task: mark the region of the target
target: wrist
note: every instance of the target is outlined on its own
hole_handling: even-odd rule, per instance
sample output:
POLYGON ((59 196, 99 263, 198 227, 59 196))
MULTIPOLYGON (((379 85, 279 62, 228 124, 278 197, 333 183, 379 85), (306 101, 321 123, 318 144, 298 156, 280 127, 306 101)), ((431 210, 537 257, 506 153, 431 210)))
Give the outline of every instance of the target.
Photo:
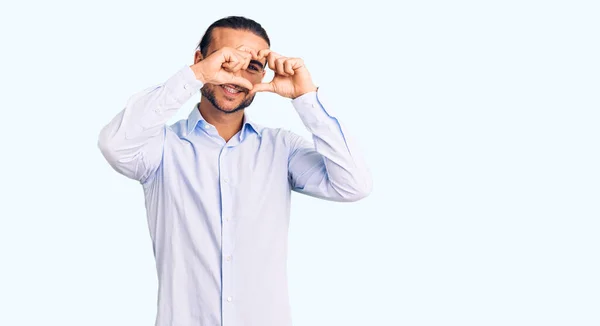
POLYGON ((205 76, 202 71, 201 67, 199 63, 195 64, 190 66, 190 67, 194 74, 197 80, 198 80, 204 84, 206 83, 206 79, 205 76))
POLYGON ((304 87, 291 98, 294 99, 295 99, 304 95, 308 93, 315 92, 319 89, 318 88, 315 84, 312 85, 308 87, 304 87))

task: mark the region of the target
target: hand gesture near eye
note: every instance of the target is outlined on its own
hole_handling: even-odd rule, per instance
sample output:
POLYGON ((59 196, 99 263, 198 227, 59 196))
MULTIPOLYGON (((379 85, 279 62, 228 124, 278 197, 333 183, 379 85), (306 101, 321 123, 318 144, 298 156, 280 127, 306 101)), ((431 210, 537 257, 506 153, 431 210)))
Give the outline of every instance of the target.
POLYGON ((267 83, 256 84, 251 92, 272 92, 284 97, 294 99, 309 92, 317 90, 307 69, 302 58, 292 58, 282 56, 268 49, 262 49, 256 55, 259 60, 267 58, 268 67, 275 72, 273 80, 267 83))
POLYGON ((197 79, 204 83, 208 83, 217 85, 232 84, 243 87, 249 90, 253 88, 252 83, 247 79, 235 74, 237 71, 247 69, 252 59, 259 54, 255 51, 244 47, 240 47, 236 49, 227 47, 223 47, 209 55, 190 67, 193 71, 197 79))

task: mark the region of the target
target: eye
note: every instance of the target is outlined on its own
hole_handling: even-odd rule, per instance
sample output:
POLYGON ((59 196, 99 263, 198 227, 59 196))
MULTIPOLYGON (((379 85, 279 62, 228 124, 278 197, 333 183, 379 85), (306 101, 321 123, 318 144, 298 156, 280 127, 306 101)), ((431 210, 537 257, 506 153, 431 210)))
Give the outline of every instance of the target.
POLYGON ((260 73, 264 70, 263 69, 262 65, 255 63, 250 63, 252 64, 248 65, 248 70, 253 73, 260 73))

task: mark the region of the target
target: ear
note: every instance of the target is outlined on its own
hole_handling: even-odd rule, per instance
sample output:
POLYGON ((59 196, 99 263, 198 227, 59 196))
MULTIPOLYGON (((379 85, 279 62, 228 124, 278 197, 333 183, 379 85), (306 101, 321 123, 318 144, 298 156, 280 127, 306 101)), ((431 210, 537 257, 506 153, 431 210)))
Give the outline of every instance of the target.
POLYGON ((194 64, 198 63, 199 61, 203 60, 203 58, 202 54, 200 50, 196 50, 195 54, 194 55, 194 64))

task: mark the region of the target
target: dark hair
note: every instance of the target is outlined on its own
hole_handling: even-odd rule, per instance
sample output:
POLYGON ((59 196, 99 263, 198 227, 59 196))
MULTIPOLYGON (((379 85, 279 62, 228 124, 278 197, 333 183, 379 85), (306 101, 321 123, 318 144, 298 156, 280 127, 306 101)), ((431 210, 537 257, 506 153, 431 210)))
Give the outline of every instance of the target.
POLYGON ((213 29, 218 27, 229 28, 240 30, 244 30, 249 31, 264 39, 270 47, 270 40, 264 28, 260 24, 253 20, 245 17, 239 16, 230 16, 218 20, 211 24, 206 31, 198 45, 197 49, 200 49, 201 53, 205 58, 207 55, 207 50, 212 39, 212 33, 213 29))

